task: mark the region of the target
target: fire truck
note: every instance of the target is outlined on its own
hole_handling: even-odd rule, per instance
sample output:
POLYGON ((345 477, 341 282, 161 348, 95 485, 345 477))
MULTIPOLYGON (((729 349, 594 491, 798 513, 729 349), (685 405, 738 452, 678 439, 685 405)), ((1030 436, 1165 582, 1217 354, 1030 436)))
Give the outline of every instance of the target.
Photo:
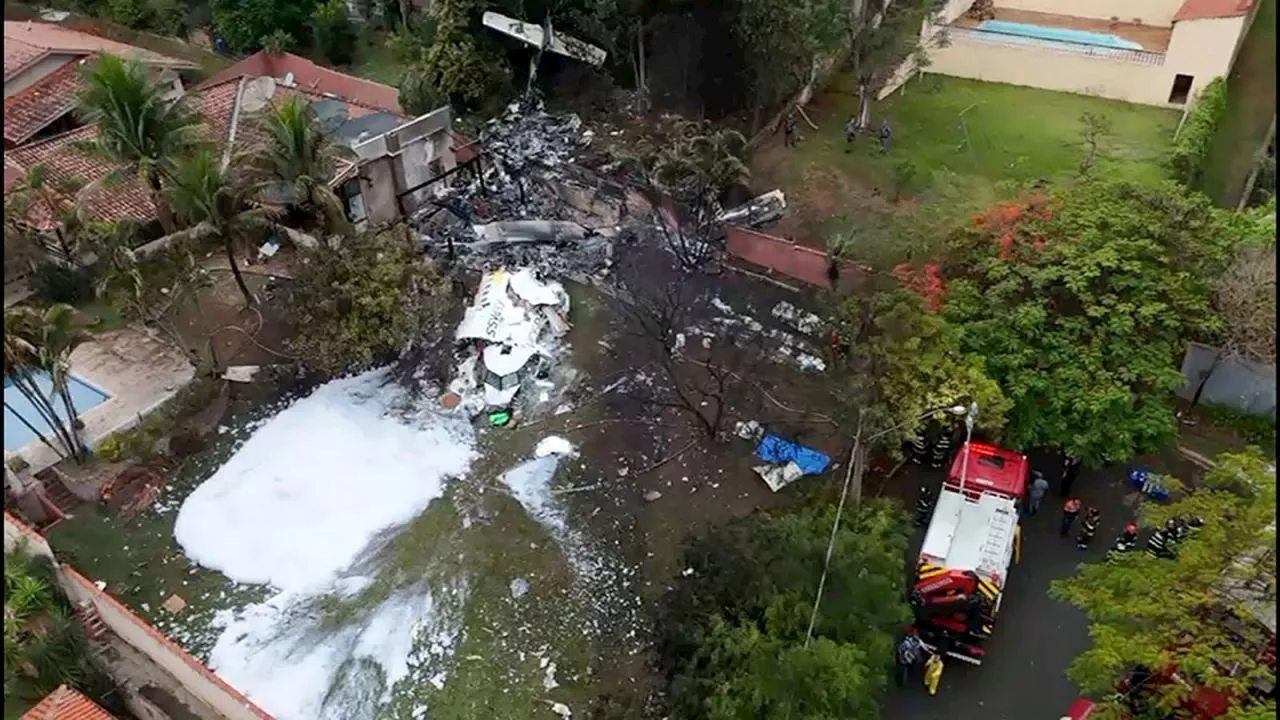
POLYGON ((943 645, 946 655, 979 666, 986 652, 982 647, 995 625, 1010 568, 1020 551, 1019 508, 1027 490, 1030 465, 1025 455, 985 444, 968 441, 956 454, 935 504, 916 568, 916 579, 909 598, 915 617, 915 630, 931 652, 943 645))

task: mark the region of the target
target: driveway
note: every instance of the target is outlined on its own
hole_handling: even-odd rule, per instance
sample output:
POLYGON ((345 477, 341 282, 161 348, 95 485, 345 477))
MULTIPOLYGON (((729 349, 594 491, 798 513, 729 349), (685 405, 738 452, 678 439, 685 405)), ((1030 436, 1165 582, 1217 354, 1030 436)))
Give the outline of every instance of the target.
MULTIPOLYGON (((1082 552, 1075 546, 1074 537, 1063 539, 1057 534, 1063 500, 1057 493, 1059 457, 1032 455, 1033 467, 1043 468, 1052 485, 1040 513, 1023 521, 1022 561, 1013 568, 994 635, 987 645, 988 659, 980 668, 952 659, 947 661, 937 695, 930 697, 918 678, 904 689, 892 689, 883 717, 915 720, 1058 720, 1079 693, 1064 672, 1074 657, 1089 646, 1088 628, 1084 615, 1072 607, 1051 600, 1046 593, 1052 580, 1071 576, 1078 563, 1099 561, 1134 512, 1136 497, 1125 484, 1129 465, 1082 472, 1072 489, 1086 508, 1093 504, 1102 511, 1102 524, 1090 550, 1082 552)), ((936 490, 943 473, 908 465, 885 492, 913 500, 916 487, 925 482, 936 490)), ((924 534, 919 530, 911 557, 915 557, 924 534)))

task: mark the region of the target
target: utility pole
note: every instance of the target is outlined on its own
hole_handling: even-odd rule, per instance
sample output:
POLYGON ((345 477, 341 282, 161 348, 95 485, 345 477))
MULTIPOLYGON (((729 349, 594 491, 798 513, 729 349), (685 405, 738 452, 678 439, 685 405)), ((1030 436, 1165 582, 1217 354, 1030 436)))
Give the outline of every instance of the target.
MULTIPOLYGON (((862 476, 865 465, 864 443, 870 444, 880 437, 897 429, 908 421, 902 421, 863 439, 864 419, 864 412, 859 409, 856 431, 844 482, 824 561, 824 566, 817 591, 805 640, 804 647, 808 647, 812 638, 834 547, 844 507, 851 487, 855 488, 854 506, 858 508, 861 498, 862 476)), ((945 411, 957 416, 968 412, 966 423, 971 434, 974 418, 977 412, 977 403, 973 402, 967 410, 963 405, 945 406, 933 408, 920 415, 916 420, 922 420, 930 417, 939 412, 945 411)))

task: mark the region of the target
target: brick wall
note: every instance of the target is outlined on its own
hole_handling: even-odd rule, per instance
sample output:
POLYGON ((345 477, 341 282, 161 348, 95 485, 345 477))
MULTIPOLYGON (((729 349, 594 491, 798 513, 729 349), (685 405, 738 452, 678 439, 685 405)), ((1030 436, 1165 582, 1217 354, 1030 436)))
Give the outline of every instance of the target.
MULTIPOLYGON (((816 288, 831 289, 828 274, 829 259, 827 253, 797 244, 787 239, 729 224, 726 229, 726 249, 731 256, 748 264, 749 269, 763 269, 767 274, 783 276, 816 288)), ((855 265, 842 261, 840 265, 839 289, 847 290, 857 286, 862 278, 862 271, 855 265)))

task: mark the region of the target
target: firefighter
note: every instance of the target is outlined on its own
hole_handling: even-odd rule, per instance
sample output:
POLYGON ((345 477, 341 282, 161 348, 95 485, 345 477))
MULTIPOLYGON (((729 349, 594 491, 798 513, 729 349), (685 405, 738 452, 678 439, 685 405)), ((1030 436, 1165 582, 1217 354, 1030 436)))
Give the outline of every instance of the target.
POLYGON ((1073 497, 1068 499, 1064 504, 1062 521, 1060 527, 1060 537, 1066 537, 1069 535, 1071 528, 1079 513, 1081 505, 1080 501, 1073 497))
POLYGON ((899 687, 904 687, 909 679, 911 672, 919 662, 920 658, 923 653, 923 647, 918 636, 912 633, 907 633, 898 645, 896 657, 897 667, 897 682, 899 687))
POLYGON ((948 456, 951 443, 951 434, 948 428, 944 428, 934 445, 931 460, 931 467, 934 469, 939 469, 943 467, 948 456))
POLYGON ((927 429, 923 426, 912 441, 911 458, 912 462, 917 465, 922 465, 929 453, 929 447, 927 433, 927 429))
POLYGON ((879 133, 879 138, 882 151, 887 153, 890 148, 892 133, 888 120, 886 118, 882 123, 879 133))
POLYGON ((930 695, 935 695, 938 687, 943 669, 943 661, 942 656, 944 652, 940 642, 939 646, 934 653, 931 653, 925 664, 924 681, 930 695))
POLYGON ((1081 550, 1087 549, 1096 533, 1100 523, 1100 511, 1094 507, 1090 507, 1086 512, 1085 516, 1082 522, 1082 528, 1077 540, 1077 547, 1081 550))
POLYGON ((1080 459, 1069 457, 1064 458, 1060 483, 1060 495, 1067 498, 1070 494, 1071 488, 1080 470, 1081 463, 1080 459))
POLYGON ((1031 470, 1032 483, 1027 495, 1027 515, 1035 515, 1048 489, 1048 483, 1039 470, 1031 470))
POLYGON ((846 148, 845 152, 848 153, 861 128, 857 117, 853 115, 845 125, 846 148))
POLYGON ((1170 559, 1174 557, 1169 537, 1163 528, 1158 528, 1152 533, 1147 542, 1146 549, 1147 553, 1153 557, 1170 559))
POLYGON ((923 527, 928 522, 932 504, 932 495, 928 487, 922 485, 919 489, 916 505, 915 514, 915 527, 923 527))
POLYGON ((797 120, 795 111, 791 111, 786 116, 783 124, 784 134, 784 147, 791 147, 797 144, 796 138, 797 120))
POLYGON ((1138 537, 1138 531, 1136 525, 1132 523, 1128 523, 1121 534, 1117 539, 1108 553, 1108 561, 1114 561, 1120 556, 1129 552, 1136 548, 1138 537))

